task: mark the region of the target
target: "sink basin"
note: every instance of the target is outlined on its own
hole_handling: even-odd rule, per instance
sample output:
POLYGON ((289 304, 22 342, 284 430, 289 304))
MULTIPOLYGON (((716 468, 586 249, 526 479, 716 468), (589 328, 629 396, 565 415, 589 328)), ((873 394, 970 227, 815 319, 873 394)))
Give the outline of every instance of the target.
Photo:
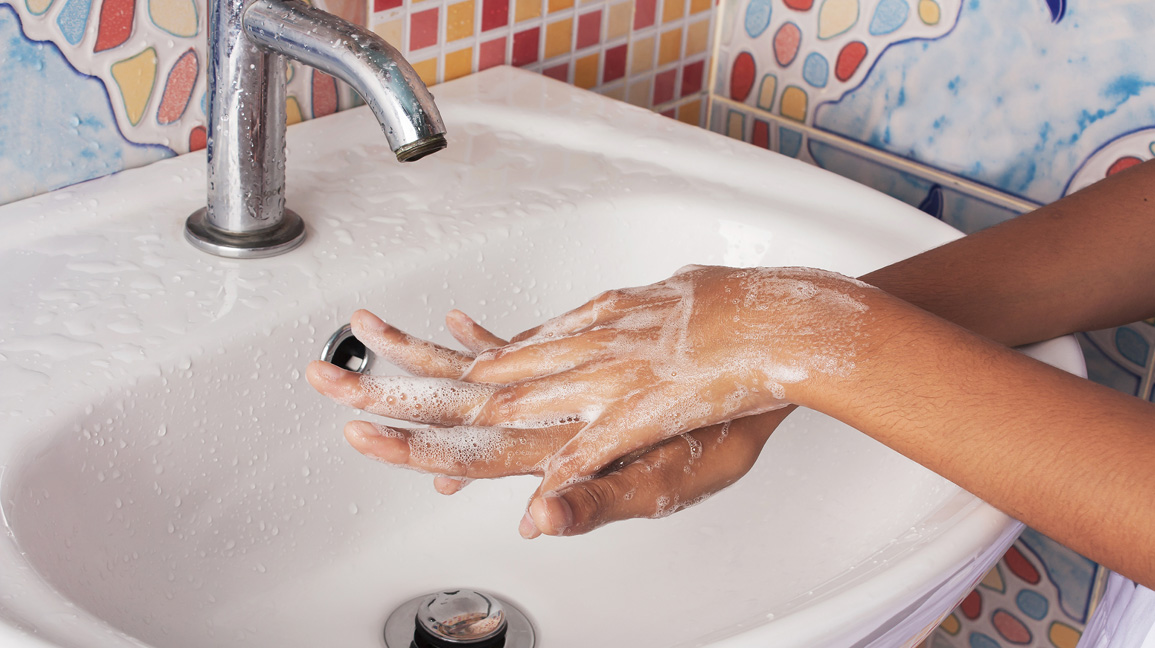
MULTIPOLYGON (((356 308, 370 308, 409 332, 450 345, 441 317, 457 307, 509 335, 582 303, 603 289, 655 282, 687 263, 818 266, 856 275, 960 236, 913 208, 816 168, 522 71, 497 68, 434 88, 449 130, 449 149, 411 166, 397 164, 365 108, 290 127, 287 203, 309 223, 303 247, 271 260, 232 261, 205 255, 183 242, 183 219, 204 201, 204 157, 185 155, 0 208, 0 302, 8 315, 0 323, 0 496, 7 536, 0 540, 0 644, 9 647, 382 646, 382 626, 392 610, 413 597, 451 586, 492 591, 525 611, 546 648, 605 646, 898 646, 912 641, 948 612, 1011 543, 1021 525, 961 489, 831 418, 800 410, 773 436, 751 475, 703 504, 665 519, 620 522, 583 537, 522 540, 516 531, 534 478, 481 481, 449 499, 434 493, 430 477, 369 462, 344 444, 340 426, 354 415, 311 391, 302 370, 356 308)), ((1071 371, 1083 371, 1077 347, 1069 338, 1038 346, 1029 352, 1071 371)))

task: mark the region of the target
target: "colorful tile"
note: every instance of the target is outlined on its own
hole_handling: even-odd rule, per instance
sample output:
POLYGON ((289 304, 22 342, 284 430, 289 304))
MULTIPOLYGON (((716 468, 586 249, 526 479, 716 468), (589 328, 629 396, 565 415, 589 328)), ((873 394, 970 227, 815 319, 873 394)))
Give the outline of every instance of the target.
POLYGON ((473 0, 466 1, 448 5, 446 12, 446 40, 450 42, 473 36, 474 31, 474 19, 475 9, 473 0))

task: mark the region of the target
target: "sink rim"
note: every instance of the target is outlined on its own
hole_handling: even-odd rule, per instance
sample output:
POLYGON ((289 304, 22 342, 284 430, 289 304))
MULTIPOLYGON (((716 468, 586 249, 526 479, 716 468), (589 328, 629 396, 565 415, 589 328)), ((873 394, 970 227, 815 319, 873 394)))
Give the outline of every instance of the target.
MULTIPOLYGON (((1008 535, 1012 541, 1017 533, 1018 523, 989 507, 974 500, 975 503, 964 511, 956 529, 965 530, 970 536, 983 542, 990 538, 1002 538, 1008 535)), ((785 617, 776 620, 774 624, 763 626, 761 632, 757 627, 717 645, 728 645, 728 643, 741 643, 762 634, 771 632, 770 627, 783 628, 792 623, 805 625, 806 619, 810 619, 809 623, 814 624, 816 619, 820 620, 827 618, 824 611, 834 608, 842 609, 838 601, 853 592, 843 591, 842 596, 832 595, 822 600, 816 600, 785 617)), ((443 94, 451 99, 458 95, 468 96, 466 92, 473 92, 482 84, 496 82, 489 79, 494 76, 497 83, 515 82, 523 85, 528 84, 549 88, 555 92, 559 89, 551 86, 552 82, 529 73, 498 68, 492 73, 487 72, 476 76, 486 76, 482 79, 467 77, 453 83, 458 85, 439 86, 438 94, 443 94), (458 92, 457 88, 468 88, 458 92)), ((82 186, 62 190, 71 195, 82 196, 119 186, 124 187, 131 184, 131 180, 141 174, 130 171, 113 177, 92 182, 82 186)), ((18 214, 24 210, 36 209, 57 199, 59 192, 51 195, 31 198, 10 209, 0 208, 0 219, 7 217, 7 222, 0 220, 0 231, 9 228, 15 218, 12 213, 18 214)), ((203 169, 203 159, 197 154, 164 161, 152 166, 153 171, 175 169, 193 171, 198 165, 203 169)), ((19 547, 10 534, 0 546, 0 564, 5 572, 11 571, 9 559, 19 557, 19 547)), ((918 561, 914 559, 927 554, 913 552, 904 559, 897 560, 891 566, 892 570, 903 569, 909 574, 918 573, 918 561)), ((4 623, 0 623, 0 636, 12 635, 26 641, 25 645, 56 645, 43 642, 37 638, 32 638, 4 623)), ((308 129, 325 129, 331 124, 339 128, 338 122, 331 117, 327 120, 317 120, 299 125, 306 128, 289 129, 291 134, 298 131, 304 132, 308 129)), ((25 574, 27 581, 16 586, 27 590, 36 589, 35 581, 41 577, 26 563, 15 564, 18 573, 22 567, 32 571, 25 574)), ((14 456, 13 451, 21 447, 16 439, 9 438, 0 442, 0 457, 9 458, 14 456)), ((332 228, 320 219, 310 223, 311 233, 315 235, 323 231, 332 233, 332 228)), ((836 179, 827 172, 814 169, 813 173, 824 174, 823 180, 837 187, 841 181, 845 187, 852 182, 836 179)), ((941 546, 937 545, 920 547, 919 551, 936 551, 947 554, 952 548, 949 542, 941 546)), ((683 130, 687 140, 696 139, 700 141, 703 137, 696 133, 696 129, 687 126, 683 130)), ((33 436, 34 426, 29 425, 23 433, 10 436, 19 437, 19 441, 24 441, 33 436)), ((10 400, 5 400, 5 396, 0 396, 0 413, 9 414, 10 400)), ((108 626, 103 620, 93 616, 91 620, 98 624, 105 625, 107 630, 115 637, 120 633, 108 626)), ((1077 345, 1070 339, 1056 343, 1069 347, 1063 353, 1071 352, 1070 347, 1074 346, 1074 352, 1077 353, 1077 345)), ((349 120, 357 119, 351 110, 333 117, 349 120)), ((170 229, 177 232, 177 240, 179 240, 179 223, 173 223, 173 227, 159 226, 158 230, 166 231, 170 229)), ((793 161, 777 160, 773 166, 788 167, 792 164, 802 165, 793 161)), ((28 235, 35 238, 34 227, 24 227, 16 225, 17 234, 22 229, 28 230, 28 235)), ((65 605, 63 610, 70 614, 85 615, 82 610, 70 609, 65 605)), ((85 394, 77 392, 75 400, 77 404, 86 398, 85 394)), ((885 197, 885 201, 890 201, 896 211, 903 211, 896 206, 902 204, 885 197)), ((740 151, 742 157, 753 159, 749 154, 753 151, 740 151)), ((159 357, 151 357, 151 361, 158 362, 165 358, 162 353, 159 357)), ((46 583, 40 582, 47 590, 42 589, 42 593, 53 591, 46 583)), ((738 150, 738 144, 732 144, 727 147, 730 151, 738 150)), ((0 585, 0 591, 11 589, 6 585, 0 585)), ((914 209, 903 205, 908 214, 914 209)), ((926 231, 939 227, 927 225, 926 231)), ((711 140, 711 144, 719 144, 719 140, 711 140)), ((939 228, 940 234, 946 235, 946 231, 939 228)), ((887 571, 887 574, 896 575, 896 571, 887 571)), ((19 240, 19 235, 7 240, 19 240)), ((870 583, 880 583, 875 577, 870 583)), ((895 591, 888 584, 887 591, 895 591)), ((568 86, 564 86, 567 92, 572 91, 568 86)), ((48 232, 57 228, 47 227, 48 232)), ((486 107, 491 110, 498 110, 499 108, 486 107)), ((5 614, 4 610, 0 607, 0 614, 5 614)), ((811 171, 803 172, 813 175, 811 171)), ((611 101, 599 98, 600 101, 611 101)), ((0 253, 4 246, 0 245, 0 253)), ((762 163, 762 168, 768 165, 762 163)), ((708 137, 715 137, 712 133, 708 137)), ((792 171, 799 171, 795 167, 792 171)), ((59 416, 66 416, 62 412, 59 416)), ((6 519, 4 526, 8 526, 6 519)), ((90 224, 89 229, 95 226, 90 224)), ((191 175, 196 176, 195 171, 191 175)), ((774 633, 780 632, 774 629, 774 633)), ((1 479, 4 483, 8 481, 1 479)))

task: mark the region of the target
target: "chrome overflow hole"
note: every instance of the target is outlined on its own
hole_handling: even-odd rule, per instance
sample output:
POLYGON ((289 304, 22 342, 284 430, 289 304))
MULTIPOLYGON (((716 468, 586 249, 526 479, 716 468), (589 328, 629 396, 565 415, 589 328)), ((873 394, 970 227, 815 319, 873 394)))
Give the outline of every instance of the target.
POLYGON ((339 367, 358 373, 365 373, 369 368, 372 358, 371 352, 353 335, 350 325, 346 324, 336 331, 327 341, 322 351, 321 360, 331 363, 339 367))
POLYGON ((491 594, 474 590, 459 589, 444 591, 415 598, 402 605, 390 615, 384 629, 384 637, 387 648, 532 648, 535 643, 534 631, 527 618, 519 609, 491 594))

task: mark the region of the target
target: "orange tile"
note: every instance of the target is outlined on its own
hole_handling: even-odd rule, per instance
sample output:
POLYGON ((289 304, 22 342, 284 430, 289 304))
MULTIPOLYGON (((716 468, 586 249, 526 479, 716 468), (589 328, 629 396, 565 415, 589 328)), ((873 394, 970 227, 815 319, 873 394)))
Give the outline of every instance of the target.
POLYGON ((631 57, 630 75, 635 76, 653 69, 654 65, 654 46, 655 40, 653 36, 649 36, 637 40, 630 45, 631 57))
POLYGON ((447 7, 446 20, 446 41, 453 41, 472 36, 474 32, 474 0, 468 0, 456 4, 452 4, 447 7))
POLYGON ((608 10, 608 15, 606 31, 606 39, 609 41, 624 37, 628 34, 631 24, 633 7, 631 2, 622 2, 610 6, 608 10))
POLYGON ((473 51, 472 47, 445 54, 444 73, 444 82, 470 74, 472 70, 473 51))
POLYGON ((597 86, 599 62, 600 56, 596 53, 576 60, 574 70, 574 85, 586 89, 590 89, 597 86))
POLYGON ((394 47, 400 50, 402 48, 403 28, 403 18, 397 19, 374 25, 373 31, 383 38, 387 42, 394 47))
POLYGON ((432 85, 436 83, 437 71, 437 59, 433 58, 412 64, 413 69, 417 72, 422 81, 427 85, 432 85))
POLYGON ((567 18, 553 23, 547 24, 545 32, 545 49, 544 58, 547 59, 570 52, 572 48, 573 18, 567 18))
POLYGON ((690 14, 693 15, 701 13, 710 9, 712 5, 711 0, 690 0, 690 14))
POLYGON ((684 56, 688 58, 695 55, 703 53, 707 50, 709 41, 710 34, 709 30, 710 22, 708 18, 688 25, 686 32, 686 40, 684 56))
POLYGON ((574 4, 574 0, 548 0, 547 4, 548 8, 548 13, 552 13, 573 8, 574 4))
POLYGON ((682 105, 678 110, 677 115, 678 120, 691 125, 699 126, 701 122, 701 100, 682 105))
POLYGON ((515 11, 515 22, 520 22, 531 19, 540 17, 542 14, 542 0, 516 0, 515 11))
POLYGON ((638 82, 631 82, 627 95, 627 101, 631 104, 647 108, 650 108, 650 101, 652 85, 652 79, 645 79, 644 81, 638 82))
POLYGON ((658 67, 662 66, 675 62, 681 58, 682 39, 683 31, 680 27, 661 34, 659 44, 658 67))
POLYGON ((685 0, 663 0, 662 15, 662 22, 666 23, 681 19, 684 15, 685 9, 685 0))

